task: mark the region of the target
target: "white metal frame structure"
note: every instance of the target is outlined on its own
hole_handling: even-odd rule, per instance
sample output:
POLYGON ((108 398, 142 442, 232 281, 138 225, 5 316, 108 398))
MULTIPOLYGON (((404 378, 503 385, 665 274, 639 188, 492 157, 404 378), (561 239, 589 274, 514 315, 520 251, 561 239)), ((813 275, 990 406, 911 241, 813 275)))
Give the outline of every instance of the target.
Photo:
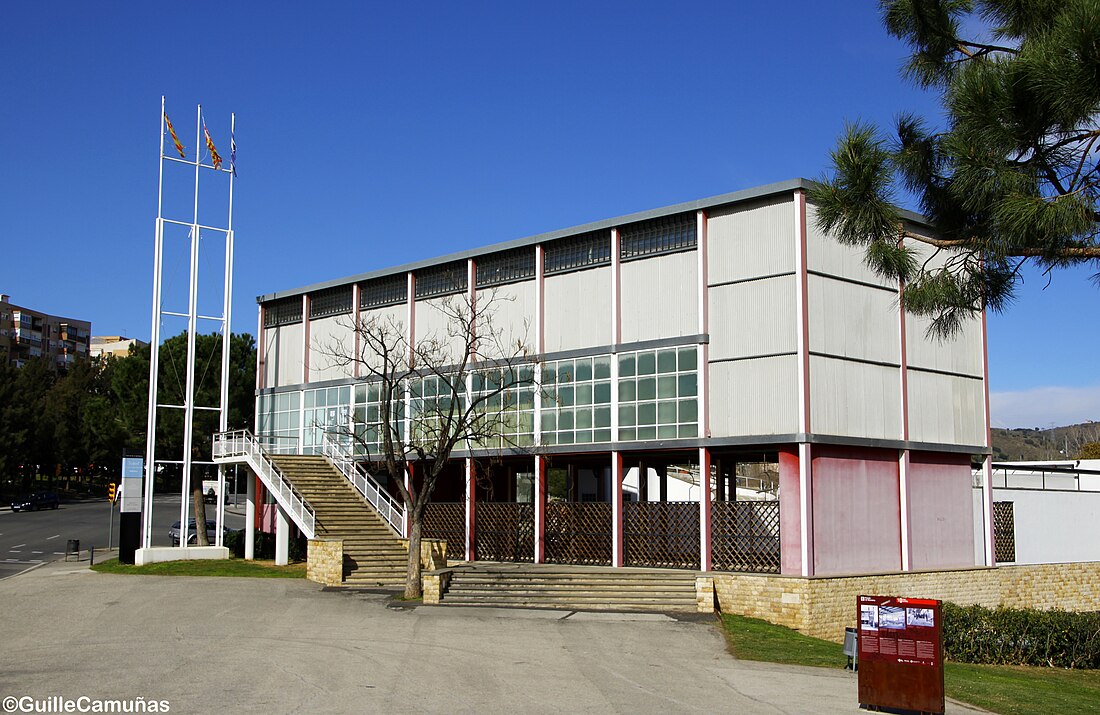
MULTIPOLYGON (((227 431, 233 251, 233 194, 234 178, 232 159, 228 169, 202 163, 203 130, 202 107, 197 105, 194 161, 165 154, 165 136, 166 127, 165 98, 161 96, 158 195, 153 275, 153 296, 146 455, 142 534, 142 548, 152 548, 152 514, 155 474, 158 465, 173 464, 182 465, 181 505, 180 514, 181 533, 180 546, 187 547, 187 538, 183 537, 189 520, 191 471, 196 462, 192 457, 194 415, 196 410, 219 412, 219 432, 227 431), (158 401, 159 355, 162 322, 165 316, 187 319, 187 348, 184 405, 162 404, 158 401), (162 303, 164 240, 165 225, 181 226, 189 229, 190 250, 188 304, 185 312, 165 309, 162 303), (222 334, 220 395, 218 406, 195 405, 196 337, 199 320, 214 322, 222 334), (225 250, 221 316, 199 315, 198 310, 200 237, 204 231, 224 236, 225 250), (194 167, 193 212, 189 220, 164 216, 164 178, 166 161, 194 167), (200 174, 203 169, 228 173, 228 215, 225 228, 199 223, 200 174), (179 460, 156 458, 155 440, 158 411, 162 409, 178 409, 184 412, 183 454, 179 460)), ((223 465, 218 465, 219 498, 216 513, 216 546, 223 546, 225 475, 223 465)), ((230 115, 231 137, 235 129, 235 114, 230 115)))

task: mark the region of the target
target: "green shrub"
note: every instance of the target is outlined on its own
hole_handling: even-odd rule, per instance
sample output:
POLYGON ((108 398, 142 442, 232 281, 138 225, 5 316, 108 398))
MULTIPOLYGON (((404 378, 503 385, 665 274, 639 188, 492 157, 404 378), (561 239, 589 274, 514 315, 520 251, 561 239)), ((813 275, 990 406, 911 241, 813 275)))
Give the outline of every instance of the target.
POLYGON ((944 629, 943 633, 945 653, 948 659, 961 662, 1009 665, 1027 665, 1072 668, 1100 668, 1100 612, 1077 613, 1058 610, 1045 611, 1033 609, 987 608, 975 605, 965 607, 945 602, 943 606, 944 629))
POLYGON ((244 558, 245 542, 245 529, 228 532, 225 537, 225 546, 229 549, 232 556, 238 558, 244 558))

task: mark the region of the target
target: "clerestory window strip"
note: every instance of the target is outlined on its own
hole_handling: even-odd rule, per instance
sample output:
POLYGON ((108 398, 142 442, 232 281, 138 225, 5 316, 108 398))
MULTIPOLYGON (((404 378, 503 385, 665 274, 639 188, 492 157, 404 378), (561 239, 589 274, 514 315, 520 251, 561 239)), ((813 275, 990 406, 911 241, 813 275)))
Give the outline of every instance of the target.
POLYGON ((468 286, 468 276, 467 263, 463 261, 458 261, 447 264, 423 269, 416 272, 415 289, 415 298, 424 298, 459 293, 466 290, 468 286))
POLYGON ((310 297, 310 318, 312 319, 349 313, 352 311, 352 291, 350 286, 341 286, 313 293, 310 297))
POLYGON ((610 231, 595 231, 589 233, 557 239, 544 245, 544 274, 549 275, 587 268, 611 263, 611 250, 610 231))
POLYGON ((625 226, 620 229, 621 240, 620 255, 622 260, 643 258, 655 255, 693 249, 697 245, 696 215, 690 212, 671 216, 663 217, 625 226))
POLYGON ((361 284, 360 299, 360 309, 388 306, 402 303, 407 300, 407 274, 403 273, 374 279, 361 284))
POLYGON ((535 277, 535 251, 533 247, 523 247, 476 258, 476 284, 479 288, 504 284, 535 277))

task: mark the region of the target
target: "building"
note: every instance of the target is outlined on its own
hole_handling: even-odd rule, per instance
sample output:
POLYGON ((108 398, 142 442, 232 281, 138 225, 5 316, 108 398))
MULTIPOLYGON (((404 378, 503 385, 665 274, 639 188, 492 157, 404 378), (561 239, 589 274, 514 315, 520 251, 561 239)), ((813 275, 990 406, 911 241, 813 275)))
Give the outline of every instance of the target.
MULTIPOLYGON (((933 570, 993 563, 990 490, 976 514, 972 506, 971 458, 978 454, 988 472, 990 450, 984 319, 973 320, 953 341, 926 339, 927 322, 899 311, 899 286, 881 278, 864 264, 861 252, 820 233, 802 179, 656 209, 259 297, 258 432, 303 452, 317 452, 323 431, 347 424, 372 408, 370 384, 324 359, 323 344, 352 339, 351 321, 377 316, 392 319, 415 341, 445 329, 440 307, 448 295, 497 295, 496 324, 531 346, 535 386, 517 395, 509 442, 515 448, 454 453, 453 475, 434 493, 427 533, 448 539, 450 552, 472 559, 649 566, 821 576, 933 570)), ((907 228, 918 235, 928 230, 919 216, 909 215, 907 228)))
POLYGON ((55 316, 11 303, 7 294, 0 294, 0 362, 21 367, 27 360, 45 357, 53 367, 64 368, 70 367, 75 360, 89 355, 90 322, 55 316))
POLYGON ((92 358, 106 355, 117 357, 124 357, 128 356, 132 347, 142 347, 147 346, 148 342, 117 335, 115 336, 92 336, 89 353, 92 358))

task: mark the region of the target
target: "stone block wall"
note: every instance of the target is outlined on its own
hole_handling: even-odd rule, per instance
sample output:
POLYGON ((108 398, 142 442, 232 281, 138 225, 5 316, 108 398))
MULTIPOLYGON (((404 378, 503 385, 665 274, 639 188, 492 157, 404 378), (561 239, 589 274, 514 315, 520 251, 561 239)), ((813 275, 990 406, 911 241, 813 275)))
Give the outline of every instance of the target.
POLYGON ((343 541, 332 539, 309 539, 307 553, 307 579, 328 586, 339 586, 343 580, 343 541))
POLYGON ((963 605, 976 604, 992 608, 1000 606, 1015 608, 1061 609, 1075 611, 1100 611, 1100 561, 1062 564, 1025 565, 912 573, 898 573, 864 576, 818 578, 718 573, 713 574, 715 598, 720 611, 761 619, 798 630, 808 635, 843 643, 844 628, 856 626, 856 599, 860 594, 939 599, 963 605))
MULTIPOLYGON (((447 541, 440 539, 432 539, 422 538, 420 551, 421 553, 421 567, 425 570, 435 570, 444 569, 448 567, 447 552, 447 541)), ((401 541, 407 553, 409 546, 409 542, 406 538, 401 541)))
POLYGON ((442 600, 442 596, 449 585, 450 579, 453 571, 449 569, 427 571, 422 574, 422 598, 424 604, 438 605, 442 600))

